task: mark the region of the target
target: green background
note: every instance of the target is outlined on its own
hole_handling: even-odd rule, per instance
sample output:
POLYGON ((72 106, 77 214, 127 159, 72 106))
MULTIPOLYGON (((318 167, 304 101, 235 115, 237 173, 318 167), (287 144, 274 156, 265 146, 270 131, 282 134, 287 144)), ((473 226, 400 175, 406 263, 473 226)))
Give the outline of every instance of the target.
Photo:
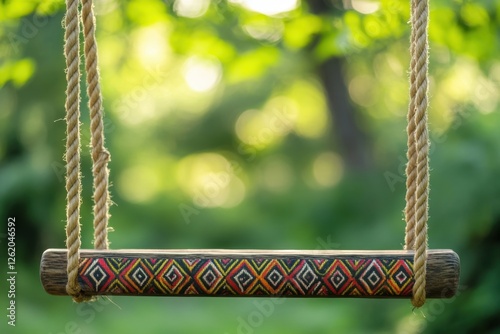
MULTIPOLYGON (((112 197, 110 242, 114 248, 401 249, 404 239, 404 179, 409 53, 409 1, 342 1, 276 2, 218 1, 96 0, 97 30, 104 101, 106 144, 112 155, 110 180, 112 197)), ((431 1, 429 122, 431 142, 430 164, 431 172, 429 247, 454 249, 461 257, 462 271, 458 296, 450 300, 429 300, 422 309, 413 309, 409 300, 302 300, 116 297, 78 306, 69 298, 46 295, 38 279, 39 259, 46 248, 65 248, 64 121, 65 82, 62 25, 64 3, 60 1, 5 1, 0 1, 0 218, 5 224, 0 233, 2 274, 0 332, 5 333, 363 333, 500 333, 500 244, 500 122, 498 86, 500 79, 499 43, 500 1, 431 1), (16 218, 17 327, 6 326, 7 217, 16 218)), ((92 188, 87 101, 82 83, 82 248, 92 248, 92 188)))

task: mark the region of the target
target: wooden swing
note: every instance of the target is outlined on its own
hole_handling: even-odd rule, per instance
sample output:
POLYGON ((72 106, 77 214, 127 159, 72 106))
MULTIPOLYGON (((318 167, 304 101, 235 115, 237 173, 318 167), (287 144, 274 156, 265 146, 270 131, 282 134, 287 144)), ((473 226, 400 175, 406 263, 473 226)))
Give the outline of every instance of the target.
POLYGON ((67 249, 49 249, 42 255, 40 272, 42 284, 48 293, 56 295, 71 295, 76 302, 91 300, 96 295, 163 296, 345 297, 392 298, 411 298, 414 306, 421 307, 427 298, 449 298, 455 295, 458 287, 460 266, 458 255, 451 250, 427 250, 428 191, 428 153, 429 149, 427 124, 428 56, 428 0, 411 0, 411 30, 410 103, 408 113, 408 150, 406 207, 405 211, 406 233, 404 250, 365 251, 305 250, 108 250, 107 232, 109 199, 107 165, 110 155, 104 147, 102 101, 100 89, 95 34, 95 21, 91 0, 66 0, 67 12, 65 19, 65 50, 68 82, 66 105, 67 137, 66 155, 67 169, 66 183, 67 195, 67 249), (79 57, 79 1, 83 4, 81 18, 84 31, 84 50, 91 121, 94 189, 94 250, 80 250, 80 165, 79 92, 80 88, 79 57))

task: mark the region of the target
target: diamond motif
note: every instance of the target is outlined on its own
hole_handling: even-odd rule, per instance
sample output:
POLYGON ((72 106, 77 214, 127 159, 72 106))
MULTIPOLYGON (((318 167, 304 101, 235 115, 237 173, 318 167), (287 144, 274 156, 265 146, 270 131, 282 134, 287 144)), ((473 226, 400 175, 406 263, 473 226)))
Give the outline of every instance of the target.
POLYGON ((351 267, 347 266, 345 262, 341 260, 337 259, 333 261, 333 265, 328 269, 323 279, 326 285, 330 288, 334 295, 343 295, 345 290, 349 286, 353 279, 350 271, 351 267))
POLYGON ((244 292, 246 289, 252 282, 255 278, 249 271, 247 268, 243 268, 233 278, 237 284, 240 289, 241 292, 244 292))
POLYGON ((303 286, 304 286, 308 291, 318 279, 318 277, 307 263, 308 262, 304 262, 304 264, 299 272, 296 277, 299 283, 303 286))
POLYGON ((147 274, 145 272, 142 268, 143 267, 138 266, 134 271, 132 275, 132 276, 139 285, 139 286, 143 287, 148 278, 147 274))
POLYGON ((107 276, 106 274, 100 266, 94 266, 90 273, 90 276, 93 280, 97 290, 98 288, 99 290, 99 285, 105 280, 107 276))
POLYGON ((90 287, 89 291, 96 291, 105 290, 109 285, 115 277, 112 270, 108 266, 105 259, 92 259, 87 263, 80 263, 80 276, 79 281, 82 281, 90 287))
POLYGON ((164 275, 164 276, 168 282, 173 283, 181 276, 177 273, 179 272, 177 268, 176 268, 174 264, 164 275))
POLYGON ((144 290, 153 279, 153 275, 143 262, 141 259, 134 259, 126 269, 124 269, 124 273, 123 277, 124 279, 124 283, 128 282, 130 289, 135 293, 142 293, 144 290))
POLYGON ((347 277, 345 276, 341 270, 337 269, 334 273, 330 280, 335 288, 338 289, 347 281, 347 277))
POLYGON ((283 276, 278 269, 274 268, 273 268, 269 274, 266 277, 269 283, 275 288, 279 286, 280 282, 282 282, 282 281, 284 277, 283 276))
POLYGON ((253 262, 245 259, 241 261, 239 266, 233 268, 233 269, 227 276, 227 282, 234 292, 238 294, 245 293, 250 290, 257 281, 257 274, 254 269, 253 262))
POLYGON ((214 283, 217 277, 212 271, 207 271, 202 277, 204 280, 206 284, 211 285, 214 283))
POLYGON ((273 259, 270 262, 262 273, 260 277, 262 284, 268 288, 273 294, 278 292, 286 281, 287 279, 287 275, 281 264, 277 261, 273 259))
POLYGON ((163 276, 170 285, 170 288, 173 290, 177 288, 183 280, 184 276, 180 269, 174 264, 169 269, 163 276))
POLYGON ((404 271, 399 271, 399 273, 393 277, 397 278, 396 279, 396 283, 397 282, 401 285, 406 281, 408 277, 405 273, 404 271))
POLYGON ((395 293, 401 293, 401 291, 408 287, 408 286, 412 281, 412 273, 406 262, 403 260, 399 260, 396 264, 391 270, 389 274, 389 283, 395 293))
POLYGON ((205 292, 209 294, 213 292, 217 286, 219 282, 223 280, 222 275, 216 266, 210 261, 206 261, 206 263, 204 264, 196 275, 196 278, 199 285, 205 292))
POLYGON ((183 261, 177 261, 172 259, 168 259, 158 273, 155 278, 155 285, 161 290, 169 294, 179 294, 181 290, 189 280, 189 278, 182 268, 183 261))
POLYGON ((377 261, 374 259, 368 262, 369 264, 364 271, 360 278, 360 282, 364 284, 365 287, 369 293, 374 293, 377 289, 385 280, 385 275, 377 261))

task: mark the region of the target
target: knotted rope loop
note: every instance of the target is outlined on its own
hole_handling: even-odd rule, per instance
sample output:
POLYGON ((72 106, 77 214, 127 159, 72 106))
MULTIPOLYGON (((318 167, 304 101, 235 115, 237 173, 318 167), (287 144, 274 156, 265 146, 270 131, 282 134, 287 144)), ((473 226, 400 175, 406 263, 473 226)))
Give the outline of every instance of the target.
POLYGON ((94 247, 97 249, 108 249, 107 228, 109 217, 109 171, 107 165, 110 159, 110 155, 104 146, 104 129, 103 120, 102 97, 100 86, 100 77, 98 67, 98 59, 97 44, 95 36, 95 18, 92 7, 92 0, 82 0, 82 20, 84 31, 84 42, 85 64, 87 76, 87 92, 89 99, 89 105, 91 121, 91 138, 93 170, 94 206, 94 247))
MULTIPOLYGON (((67 164, 66 187, 67 192, 66 227, 66 242, 68 251, 67 260, 67 268, 68 280, 66 289, 76 302, 89 301, 92 297, 84 295, 78 282, 79 256, 79 250, 81 245, 80 230, 81 179, 80 170, 80 78, 79 63, 80 51, 79 47, 80 29, 79 0, 66 0, 65 37, 66 76, 67 80, 66 105, 67 138, 65 159, 67 164)), ((91 120, 91 136, 93 171, 94 203, 94 248, 99 249, 106 249, 108 245, 107 237, 109 213, 109 172, 107 166, 111 154, 104 148, 102 98, 99 80, 97 48, 95 37, 95 20, 91 0, 81 0, 82 6, 82 21, 84 29, 84 44, 85 66, 87 77, 87 90, 91 120)))

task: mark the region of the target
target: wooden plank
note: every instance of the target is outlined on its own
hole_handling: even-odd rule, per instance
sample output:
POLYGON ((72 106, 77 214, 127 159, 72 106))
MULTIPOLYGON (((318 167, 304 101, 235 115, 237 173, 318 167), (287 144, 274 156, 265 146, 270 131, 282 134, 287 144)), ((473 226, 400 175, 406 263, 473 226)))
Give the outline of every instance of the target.
MULTIPOLYGON (((189 296, 324 297, 411 298, 413 283, 413 252, 398 250, 372 251, 304 250, 198 250, 81 250, 80 257, 79 282, 84 293, 90 295, 167 296, 189 296)), ((428 250, 426 294, 428 298, 451 298, 458 289, 460 267, 458 255, 450 250, 428 250)), ((49 294, 66 295, 66 249, 48 249, 42 256, 40 274, 43 287, 49 294)))

